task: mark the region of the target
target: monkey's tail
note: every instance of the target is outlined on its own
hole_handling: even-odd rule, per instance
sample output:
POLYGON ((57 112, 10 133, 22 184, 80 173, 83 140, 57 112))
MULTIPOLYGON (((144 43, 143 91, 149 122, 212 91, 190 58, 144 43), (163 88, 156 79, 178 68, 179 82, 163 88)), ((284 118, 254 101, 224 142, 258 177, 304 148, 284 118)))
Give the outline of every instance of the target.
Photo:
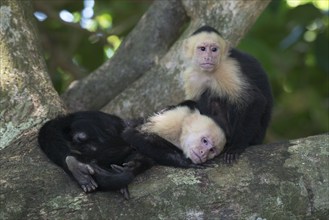
POLYGON ((95 172, 93 176, 98 185, 98 189, 103 191, 114 190, 118 190, 127 187, 133 180, 135 176, 134 175, 131 171, 127 170, 120 170, 120 171, 112 169, 104 169, 100 167, 94 163, 89 164, 91 165, 95 172))

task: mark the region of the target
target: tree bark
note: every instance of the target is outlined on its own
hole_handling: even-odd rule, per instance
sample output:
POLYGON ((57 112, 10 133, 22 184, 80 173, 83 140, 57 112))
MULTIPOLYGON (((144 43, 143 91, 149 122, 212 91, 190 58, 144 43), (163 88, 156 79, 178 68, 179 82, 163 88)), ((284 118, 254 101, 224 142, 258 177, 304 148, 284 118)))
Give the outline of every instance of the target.
POLYGON ((29 1, 21 1, 1 0, 0 11, 1 16, 0 37, 0 49, 1 53, 0 60, 0 123, 0 150, 8 146, 11 142, 32 129, 38 129, 38 125, 47 117, 51 117, 63 111, 63 106, 56 92, 53 88, 47 72, 44 60, 40 53, 39 40, 36 33, 37 33, 32 15, 32 9, 29 1))
MULTIPOLYGON (((329 135, 325 134, 298 140, 274 144, 250 147, 242 155, 238 163, 231 165, 224 165, 218 157, 213 168, 201 169, 178 169, 158 166, 137 177, 130 186, 131 200, 127 201, 117 192, 101 192, 86 194, 59 168, 50 162, 37 146, 36 136, 41 123, 46 119, 64 111, 61 101, 51 85, 38 45, 38 40, 32 18, 30 1, 2 0, 0 7, 0 35, 1 67, 0 89, 1 93, 0 106, 0 163, 1 167, 0 184, 0 219, 188 219, 326 219, 329 212, 328 168, 329 164, 329 135)), ((152 108, 180 99, 178 48, 180 41, 173 46, 168 54, 161 52, 161 62, 154 64, 152 70, 134 84, 140 90, 133 92, 144 97, 146 101, 133 105, 129 103, 132 97, 127 91, 121 97, 127 96, 126 108, 148 104, 151 108, 142 112, 152 111, 152 108), (170 79, 175 79, 176 86, 168 83, 170 79), (148 91, 145 86, 152 87, 148 91)), ((206 19, 207 15, 192 7, 207 7, 210 12, 209 16, 220 16, 215 9, 218 1, 183 1, 187 12, 192 19, 184 35, 188 35, 202 23, 210 24, 221 30, 222 24, 206 19), (199 24, 193 16, 198 16, 203 22, 199 24)), ((235 44, 240 38, 236 31, 223 31, 225 37, 229 37, 235 44)), ((231 10, 236 1, 225 4, 221 4, 231 10)), ((228 22, 233 30, 238 24, 228 22)), ((254 0, 240 3, 256 4, 254 0)), ((240 26, 241 31, 248 30, 240 26)), ((257 1, 260 6, 264 1, 257 1)))
POLYGON ((236 45, 254 23, 258 17, 268 4, 270 0, 234 1, 223 1, 205 0, 201 1, 187 0, 182 0, 184 6, 187 13, 191 20, 187 28, 178 41, 172 46, 167 54, 154 67, 117 96, 105 106, 102 110, 111 113, 124 117, 136 117, 148 115, 155 111, 171 104, 181 102, 184 98, 184 92, 182 88, 182 82, 180 78, 180 73, 182 70, 182 63, 180 59, 182 39, 189 35, 202 25, 207 24, 214 27, 221 32, 224 37, 229 40, 232 45, 236 45))
POLYGON ((241 156, 238 162, 232 165, 226 165, 222 163, 220 158, 215 159, 215 167, 204 169, 179 169, 157 166, 138 176, 129 187, 131 199, 127 201, 117 192, 101 192, 86 194, 60 169, 49 162, 36 146, 35 134, 18 139, 15 143, 13 150, 20 153, 14 154, 7 149, 3 150, 0 157, 2 174, 0 178, 1 207, 0 212, 1 219, 138 219, 217 219, 228 220, 235 219, 266 220, 277 219, 283 220, 298 219, 327 219, 329 211, 329 190, 328 186, 329 176, 329 135, 327 134, 275 144, 249 147, 241 156))
POLYGON ((139 22, 134 29, 126 38, 118 50, 113 57, 94 72, 84 79, 73 84, 71 88, 63 95, 66 104, 72 111, 89 109, 96 110, 101 108, 122 91, 149 69, 158 64, 159 60, 165 55, 168 49, 179 36, 183 26, 187 19, 183 6, 179 0, 156 0, 139 22))

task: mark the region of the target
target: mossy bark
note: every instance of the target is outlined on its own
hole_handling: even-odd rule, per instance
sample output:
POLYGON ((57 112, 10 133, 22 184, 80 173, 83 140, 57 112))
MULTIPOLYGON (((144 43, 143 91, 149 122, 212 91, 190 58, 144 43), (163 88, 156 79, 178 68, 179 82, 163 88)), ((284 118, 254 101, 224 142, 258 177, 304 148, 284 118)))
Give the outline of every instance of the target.
POLYGON ((2 174, 0 178, 1 200, 0 219, 7 219, 144 219, 248 219, 252 220, 261 219, 273 220, 282 219, 327 219, 329 211, 329 143, 329 135, 325 134, 302 139, 266 145, 252 146, 243 153, 238 163, 231 165, 222 164, 220 157, 214 160, 216 165, 212 168, 202 169, 178 169, 158 166, 137 177, 129 187, 131 195, 131 199, 127 201, 117 192, 98 192, 86 195, 61 169, 51 163, 40 151, 35 141, 33 133, 26 138, 18 139, 13 146, 14 153, 6 149, 1 152, 1 170, 2 174))
POLYGON ((7 147, 16 138, 33 129, 37 129, 44 119, 55 115, 62 111, 63 107, 57 94, 53 88, 47 73, 44 60, 40 52, 39 41, 33 18, 31 5, 29 1, 21 1, 1 0, 0 11, 1 16, 0 23, 0 76, 0 149, 7 147))

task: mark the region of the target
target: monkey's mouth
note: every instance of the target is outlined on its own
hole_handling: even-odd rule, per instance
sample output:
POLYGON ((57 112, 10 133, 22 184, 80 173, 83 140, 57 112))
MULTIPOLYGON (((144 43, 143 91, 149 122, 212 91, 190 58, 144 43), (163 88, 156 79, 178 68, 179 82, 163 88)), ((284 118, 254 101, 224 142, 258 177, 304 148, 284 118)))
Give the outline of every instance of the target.
POLYGON ((212 69, 214 66, 214 64, 212 63, 201 63, 200 66, 205 69, 212 69))
POLYGON ((203 163, 203 162, 200 156, 192 150, 191 152, 192 152, 191 158, 192 162, 196 164, 200 164, 203 163))

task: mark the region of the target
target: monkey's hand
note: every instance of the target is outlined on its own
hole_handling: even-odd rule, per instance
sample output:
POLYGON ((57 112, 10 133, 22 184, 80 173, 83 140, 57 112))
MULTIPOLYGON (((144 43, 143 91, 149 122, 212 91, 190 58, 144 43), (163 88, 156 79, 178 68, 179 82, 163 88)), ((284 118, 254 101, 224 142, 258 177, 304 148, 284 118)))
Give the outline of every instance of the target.
POLYGON ((71 156, 67 156, 65 160, 68 168, 71 172, 73 176, 76 180, 83 190, 86 193, 95 191, 98 186, 92 176, 95 172, 93 168, 88 164, 83 163, 78 161, 75 157, 71 156))
POLYGON ((228 150, 224 152, 223 157, 224 163, 228 164, 232 164, 238 160, 240 155, 243 151, 244 150, 238 149, 228 149, 228 150))
MULTIPOLYGON (((132 172, 133 168, 135 167, 135 163, 132 161, 125 163, 121 166, 113 164, 111 166, 112 170, 118 173, 127 172, 132 172)), ((123 195, 126 200, 129 200, 130 198, 130 194, 127 186, 125 187, 120 189, 120 193, 123 195)))
POLYGON ((134 161, 130 161, 126 163, 121 164, 123 165, 121 166, 114 164, 111 165, 111 168, 118 173, 125 172, 132 172, 135 167, 136 167, 136 163, 134 161))

